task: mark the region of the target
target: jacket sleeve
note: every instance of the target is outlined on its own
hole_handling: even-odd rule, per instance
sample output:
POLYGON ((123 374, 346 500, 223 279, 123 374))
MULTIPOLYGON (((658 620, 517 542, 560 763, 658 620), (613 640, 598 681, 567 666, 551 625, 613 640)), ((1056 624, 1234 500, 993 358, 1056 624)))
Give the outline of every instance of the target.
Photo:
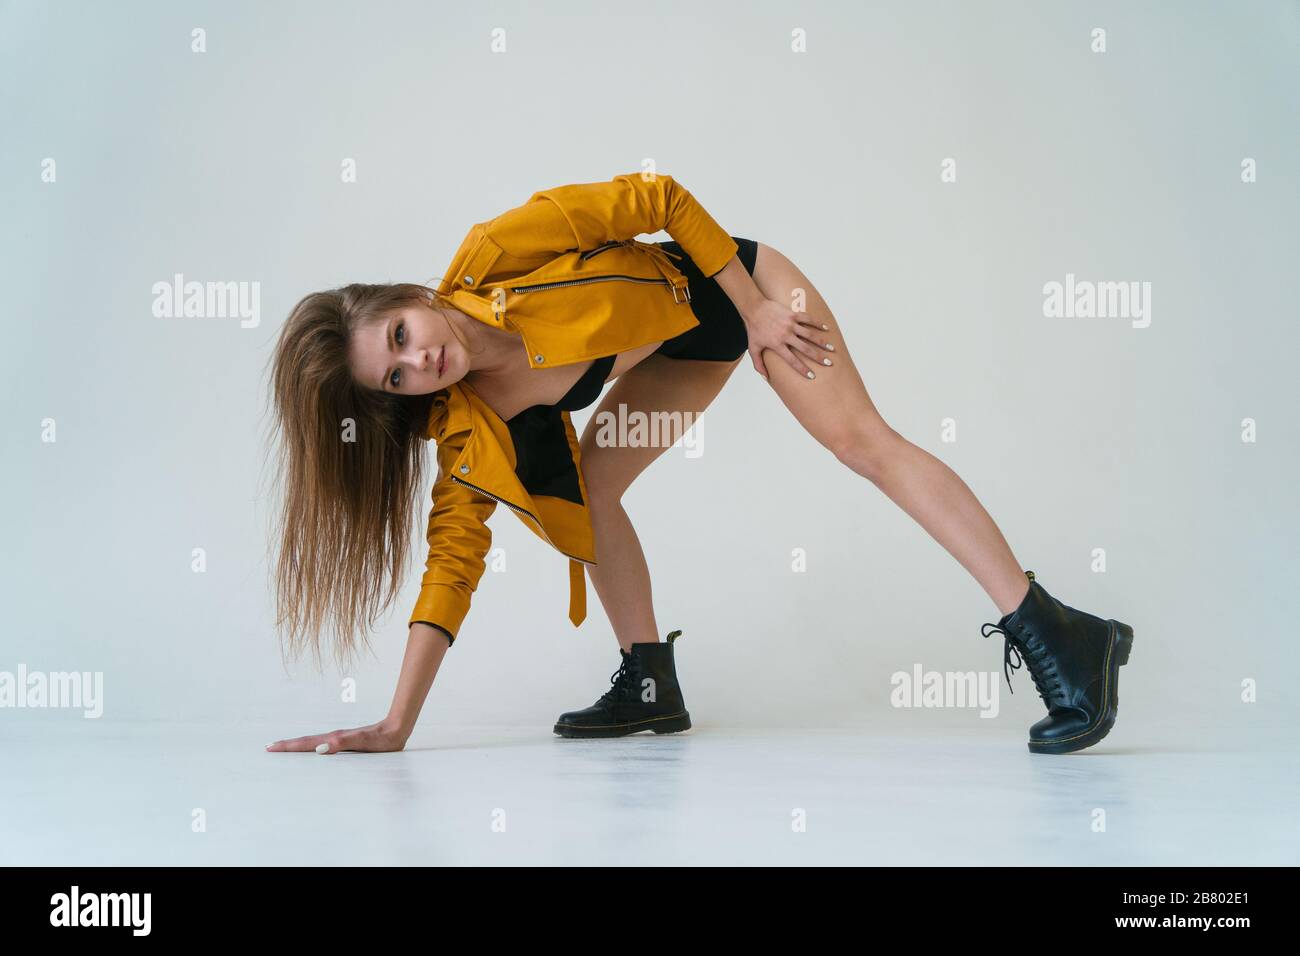
POLYGON ((450 479, 451 465, 460 452, 459 448, 447 442, 438 446, 439 474, 432 491, 433 503, 427 530, 429 549, 425 572, 421 580, 421 590, 407 625, 422 621, 441 628, 453 643, 470 606, 472 596, 485 569, 485 557, 491 545, 491 532, 485 523, 495 509, 498 502, 450 479))
POLYGON ((667 174, 657 173, 647 182, 640 173, 622 174, 607 182, 564 185, 534 193, 527 202, 486 222, 487 233, 502 251, 517 258, 526 259, 581 249, 590 249, 607 242, 626 240, 664 230, 709 278, 722 269, 738 251, 738 245, 685 188, 667 174))

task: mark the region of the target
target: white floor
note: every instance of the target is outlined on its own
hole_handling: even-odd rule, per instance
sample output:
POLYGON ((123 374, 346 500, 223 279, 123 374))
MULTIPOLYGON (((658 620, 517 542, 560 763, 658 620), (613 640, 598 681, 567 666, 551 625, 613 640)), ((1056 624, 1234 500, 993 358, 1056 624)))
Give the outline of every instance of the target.
POLYGON ((421 727, 405 753, 377 755, 266 754, 261 748, 286 728, 243 722, 232 726, 147 724, 104 726, 61 722, 4 727, 0 811, 0 864, 247 864, 900 864, 904 865, 1295 864, 1300 858, 1296 753, 1286 727, 1269 740, 1254 733, 1249 752, 1196 742, 1205 736, 1183 728, 1139 745, 1116 739, 1068 758, 1030 755, 1020 736, 1003 727, 789 730, 700 727, 674 738, 643 735, 614 741, 561 741, 546 728, 421 727), (195 808, 202 809, 206 831, 192 830, 195 808), (792 826, 802 810, 805 832, 792 826))

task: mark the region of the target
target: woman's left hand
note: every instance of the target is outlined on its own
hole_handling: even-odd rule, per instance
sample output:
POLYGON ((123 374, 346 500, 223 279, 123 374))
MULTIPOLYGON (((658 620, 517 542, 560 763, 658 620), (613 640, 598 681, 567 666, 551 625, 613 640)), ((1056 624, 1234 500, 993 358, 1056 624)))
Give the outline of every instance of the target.
POLYGON ((768 379, 761 356, 763 349, 770 349, 788 363, 802 376, 813 379, 811 366, 824 366, 823 359, 829 357, 827 345, 826 327, 810 318, 807 313, 793 312, 774 300, 763 298, 741 312, 747 328, 749 344, 748 351, 756 371, 766 380, 768 379), (812 361, 805 365, 804 355, 812 361))

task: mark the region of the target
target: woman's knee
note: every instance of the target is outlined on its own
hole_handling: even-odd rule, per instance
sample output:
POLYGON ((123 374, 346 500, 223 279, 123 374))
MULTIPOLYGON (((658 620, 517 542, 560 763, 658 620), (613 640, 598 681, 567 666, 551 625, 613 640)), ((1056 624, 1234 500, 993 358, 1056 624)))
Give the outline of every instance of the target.
POLYGON ((883 421, 851 428, 847 428, 831 437, 826 445, 839 461, 860 475, 874 482, 883 474, 890 464, 904 449, 906 440, 883 421))
POLYGON ((615 474, 596 470, 590 473, 584 466, 584 482, 587 492, 588 508, 594 513, 611 509, 621 508, 621 499, 627 487, 627 481, 615 474))

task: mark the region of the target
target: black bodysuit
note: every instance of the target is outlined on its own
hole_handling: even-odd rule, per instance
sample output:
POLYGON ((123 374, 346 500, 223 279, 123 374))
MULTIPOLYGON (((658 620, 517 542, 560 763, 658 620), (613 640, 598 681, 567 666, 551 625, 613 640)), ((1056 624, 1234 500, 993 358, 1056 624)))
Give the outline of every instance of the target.
POLYGON ((515 471, 527 491, 533 495, 547 495, 581 503, 582 497, 571 457, 561 412, 582 409, 593 403, 600 395, 617 356, 611 355, 596 359, 560 401, 552 405, 537 404, 528 408, 506 421, 517 458, 515 471))
POLYGON ((615 356, 611 355, 596 359, 581 377, 555 406, 562 410, 573 411, 582 409, 593 403, 599 396, 615 361, 615 356))

